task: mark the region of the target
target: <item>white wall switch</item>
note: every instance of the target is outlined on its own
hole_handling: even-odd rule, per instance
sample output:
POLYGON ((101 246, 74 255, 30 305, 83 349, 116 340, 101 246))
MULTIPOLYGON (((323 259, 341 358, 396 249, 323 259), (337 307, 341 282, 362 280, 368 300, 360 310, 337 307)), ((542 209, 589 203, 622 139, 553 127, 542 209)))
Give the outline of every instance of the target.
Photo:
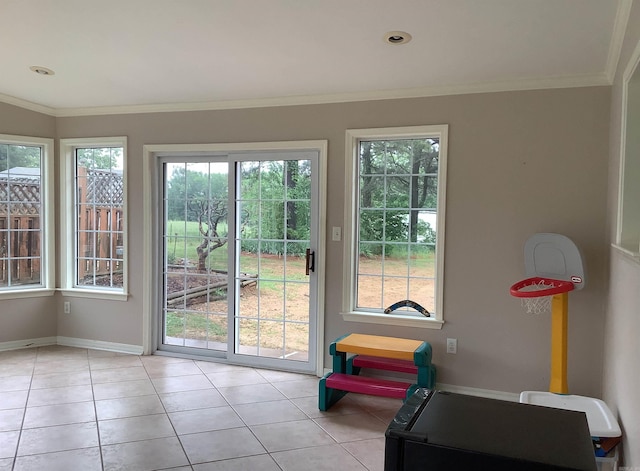
POLYGON ((451 338, 447 338, 447 344, 446 349, 447 347, 447 353, 452 354, 456 354, 457 352, 457 339, 451 338))

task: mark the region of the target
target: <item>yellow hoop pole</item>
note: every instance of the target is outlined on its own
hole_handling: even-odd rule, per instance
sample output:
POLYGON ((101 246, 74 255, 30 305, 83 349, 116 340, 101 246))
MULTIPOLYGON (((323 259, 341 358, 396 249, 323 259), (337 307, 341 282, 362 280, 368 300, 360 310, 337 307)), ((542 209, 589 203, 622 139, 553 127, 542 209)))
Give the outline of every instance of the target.
POLYGON ((552 317, 551 334, 551 371, 549 391, 553 393, 568 394, 567 375, 567 343, 568 321, 568 293, 562 293, 553 296, 551 302, 551 313, 552 317))

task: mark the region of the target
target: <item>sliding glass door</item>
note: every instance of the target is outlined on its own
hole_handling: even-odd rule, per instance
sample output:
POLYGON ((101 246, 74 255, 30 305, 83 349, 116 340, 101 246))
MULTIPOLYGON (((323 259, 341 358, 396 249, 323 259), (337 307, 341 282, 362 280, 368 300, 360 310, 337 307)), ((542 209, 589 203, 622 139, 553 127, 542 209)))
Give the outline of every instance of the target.
POLYGON ((158 277, 161 308, 158 349, 185 354, 225 358, 235 363, 299 371, 316 371, 319 278, 317 269, 319 257, 319 150, 287 150, 276 150, 203 155, 167 155, 159 159, 162 194, 162 219, 159 229, 162 246, 162 276, 158 277))

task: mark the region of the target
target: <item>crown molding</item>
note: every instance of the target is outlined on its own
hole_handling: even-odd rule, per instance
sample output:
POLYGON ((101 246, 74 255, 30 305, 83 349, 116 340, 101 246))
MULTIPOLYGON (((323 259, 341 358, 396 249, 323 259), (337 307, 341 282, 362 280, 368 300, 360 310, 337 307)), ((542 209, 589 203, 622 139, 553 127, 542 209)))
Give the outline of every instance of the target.
POLYGON ((609 82, 613 83, 617 69, 622 49, 624 39, 630 14, 633 2, 633 0, 619 0, 618 6, 611 39, 605 70, 605 74, 609 82))
POLYGON ((548 89, 571 88, 598 86, 610 86, 612 82, 605 73, 599 74, 504 81, 500 81, 471 84, 447 85, 405 89, 370 91, 347 93, 267 98, 258 99, 213 101, 189 103, 158 104, 68 108, 52 108, 16 98, 0 94, 0 101, 57 117, 68 117, 173 112, 207 111, 275 107, 325 104, 398 99, 405 99, 455 95, 548 89))
POLYGON ((60 108, 55 110, 55 117, 69 117, 101 115, 196 111, 204 111, 309 105, 414 98, 481 93, 561 88, 570 88, 611 85, 611 81, 603 74, 589 75, 493 82, 474 84, 450 85, 405 89, 372 91, 349 93, 282 97, 244 100, 215 101, 192 103, 159 104, 103 107, 77 108, 60 108))
POLYGON ((25 109, 49 115, 54 116, 56 115, 56 109, 11 96, 0 93, 0 102, 12 105, 25 109))

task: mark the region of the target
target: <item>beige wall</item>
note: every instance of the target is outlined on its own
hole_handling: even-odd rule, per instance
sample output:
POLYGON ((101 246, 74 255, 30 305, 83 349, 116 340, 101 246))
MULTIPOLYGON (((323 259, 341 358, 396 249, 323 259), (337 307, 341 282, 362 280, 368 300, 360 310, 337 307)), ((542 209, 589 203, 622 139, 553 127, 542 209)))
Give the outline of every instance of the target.
MULTIPOLYGON (((0 342, 6 342, 51 337, 56 335, 57 329, 57 313, 55 307, 54 297, 40 297, 42 298, 0 301, 0 342)), ((0 103, 0 134, 16 135, 49 138, 54 138, 56 122, 53 117, 7 104, 0 103)))
MULTIPOLYGON (((618 416, 623 432, 624 465, 636 468, 640 467, 640 377, 638 373, 640 358, 640 264, 611 248, 610 283, 606 318, 603 385, 604 399, 618 416)), ((619 168, 620 158, 621 107, 622 77, 632 54, 640 38, 640 2, 634 2, 612 91, 609 178, 609 211, 608 228, 609 242, 615 242, 619 168)))
POLYGON ((524 277, 522 246, 534 232, 560 232, 572 238, 583 250, 589 270, 588 288, 570 296, 570 328, 569 380, 571 392, 600 397, 601 389, 605 279, 608 253, 605 241, 606 189, 602 179, 607 170, 609 87, 590 88, 502 93, 260 109, 65 118, 57 119, 58 138, 128 135, 131 299, 126 303, 73 299, 73 316, 59 315, 58 335, 140 345, 142 341, 142 275, 137 268, 142 265, 142 150, 143 144, 231 142, 320 139, 329 140, 327 207, 327 228, 343 225, 344 177, 344 137, 346 129, 427 124, 450 124, 445 291, 445 326, 441 331, 396 328, 345 322, 339 316, 343 252, 341 243, 327 242, 326 343, 347 332, 375 333, 427 340, 432 343, 441 383, 512 392, 548 388, 550 316, 527 316, 508 292, 509 285, 524 277), (445 338, 458 338, 458 355, 445 355, 445 338))
POLYGON ((56 120, 54 117, 15 106, 0 102, 0 134, 5 134, 47 138, 54 138, 56 129, 56 120))
MULTIPOLYGON (((142 207, 142 149, 144 144, 232 142, 317 139, 329 140, 327 207, 327 228, 343 225, 345 129, 428 124, 449 124, 449 157, 445 291, 445 325, 442 330, 408 329, 344 322, 339 314, 342 285, 342 244, 329 241, 327 247, 325 343, 347 332, 373 333, 428 340, 433 345, 440 383, 511 392, 548 388, 550 317, 524 315, 518 301, 508 295, 509 285, 524 277, 523 243, 534 232, 560 232, 572 238, 584 252, 589 277, 587 288, 570 295, 569 382, 571 393, 601 396, 605 285, 608 254, 606 239, 606 184, 610 87, 587 88, 498 93, 354 103, 238 110, 63 118, 55 120, 57 138, 113 136, 128 135, 129 214, 130 228, 130 301, 124 302, 71 298, 72 315, 62 314, 62 297, 56 296, 46 309, 58 311, 57 326, 46 332, 69 337, 142 346, 142 207), (445 354, 445 338, 458 338, 458 355, 445 354)), ((0 330, 5 341, 22 339, 26 334, 5 311, 31 309, 34 301, 0 301, 0 330)), ((23 134, 39 133, 37 123, 31 128, 18 131, 23 134)), ((33 337, 47 334, 33 328, 33 337)), ((327 353, 324 365, 330 366, 327 353)))

